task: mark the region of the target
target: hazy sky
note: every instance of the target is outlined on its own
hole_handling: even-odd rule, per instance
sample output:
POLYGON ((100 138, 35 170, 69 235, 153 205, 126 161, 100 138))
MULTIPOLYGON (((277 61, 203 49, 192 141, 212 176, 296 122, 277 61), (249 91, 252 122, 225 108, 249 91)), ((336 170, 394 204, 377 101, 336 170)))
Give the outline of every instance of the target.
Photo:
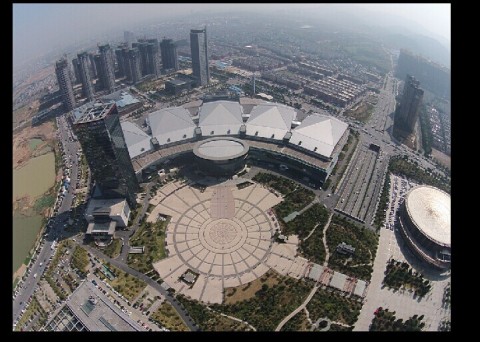
MULTIPOLYGON (((174 15, 189 14, 196 11, 207 11, 217 12, 231 10, 253 10, 262 12, 267 10, 271 13, 276 10, 307 9, 314 7, 318 8, 327 7, 332 5, 308 4, 180 4, 60 4, 13 4, 13 45, 14 61, 28 59, 33 55, 43 54, 56 47, 61 47, 70 42, 78 42, 90 36, 109 30, 118 28, 120 34, 129 25, 138 23, 142 20, 159 19, 174 15)), ((435 34, 441 36, 450 42, 450 4, 343 4, 338 7, 355 12, 359 9, 367 10, 381 14, 401 16, 435 34)))

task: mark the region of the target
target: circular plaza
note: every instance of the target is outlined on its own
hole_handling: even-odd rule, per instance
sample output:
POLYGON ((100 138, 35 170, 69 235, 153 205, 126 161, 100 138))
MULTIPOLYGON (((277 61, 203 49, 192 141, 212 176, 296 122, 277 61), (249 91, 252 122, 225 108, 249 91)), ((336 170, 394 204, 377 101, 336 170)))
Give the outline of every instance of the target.
MULTIPOLYGON (((209 276, 224 277, 237 277, 251 271, 264 261, 271 247, 274 228, 272 223, 264 212, 252 203, 239 200, 239 208, 233 217, 224 216, 219 218, 210 216, 210 211, 201 203, 185 212, 181 219, 167 231, 173 236, 173 247, 179 258, 195 272, 209 276), (199 215, 203 208, 205 215, 199 215), (184 217, 189 218, 184 221, 184 217)), ((234 205, 234 202, 226 203, 216 203, 212 200, 211 206, 234 205)), ((226 189, 220 189, 216 191, 229 191, 226 189)))
POLYGON ((147 218, 148 223, 163 220, 168 216, 170 220, 166 228, 165 239, 166 258, 154 263, 153 266, 167 286, 191 298, 210 303, 222 303, 224 288, 246 284, 260 277, 272 267, 279 272, 287 274, 295 262, 298 240, 294 239, 287 243, 279 244, 273 240, 274 234, 280 227, 271 208, 283 200, 281 196, 258 184, 243 180, 230 180, 223 183, 201 188, 184 182, 169 183, 162 187, 150 201, 154 208, 147 218))

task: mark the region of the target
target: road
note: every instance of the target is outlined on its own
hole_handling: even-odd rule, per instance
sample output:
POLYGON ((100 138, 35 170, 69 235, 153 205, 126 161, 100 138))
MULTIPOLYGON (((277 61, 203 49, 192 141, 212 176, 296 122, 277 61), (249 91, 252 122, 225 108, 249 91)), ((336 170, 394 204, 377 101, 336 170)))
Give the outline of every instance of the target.
POLYGON ((121 261, 116 259, 112 259, 108 257, 99 250, 87 245, 81 245, 83 247, 98 258, 100 258, 110 263, 121 270, 143 281, 154 288, 159 291, 174 308, 191 331, 198 331, 199 329, 192 321, 190 317, 186 311, 172 295, 159 284, 155 281, 144 274, 138 271, 133 269, 121 261))
POLYGON ((69 216, 68 212, 71 207, 75 188, 76 188, 78 165, 76 153, 78 149, 78 143, 69 141, 69 130, 63 116, 58 119, 58 127, 60 140, 64 148, 66 156, 70 155, 72 164, 71 173, 71 181, 70 186, 58 210, 58 213, 52 216, 52 224, 47 235, 43 240, 35 257, 32 259, 31 264, 25 278, 17 288, 20 291, 14 300, 12 309, 13 313, 13 323, 21 316, 22 310, 26 308, 27 302, 32 296, 40 278, 47 267, 49 262, 49 258, 54 255, 55 251, 51 247, 54 241, 62 237, 65 223, 69 216))
MULTIPOLYGON (((31 266, 26 278, 17 288, 20 291, 13 301, 13 323, 22 316, 22 310, 26 308, 28 301, 32 296, 40 278, 48 266, 50 257, 54 255, 56 251, 51 249, 53 242, 68 236, 64 230, 65 224, 69 217, 69 211, 72 205, 74 193, 76 186, 78 170, 78 159, 76 154, 80 145, 75 140, 71 141, 71 133, 68 124, 63 116, 58 119, 58 129, 59 137, 67 158, 67 164, 72 164, 70 177, 71 181, 70 186, 56 214, 52 219, 52 225, 41 245, 36 258, 31 266)), ((181 307, 175 298, 155 281, 150 278, 126 265, 126 260, 128 253, 128 240, 138 226, 139 219, 144 214, 148 207, 150 187, 154 184, 150 183, 146 188, 147 194, 143 200, 141 212, 134 223, 134 229, 118 232, 119 237, 124 237, 127 243, 122 250, 121 255, 115 260, 109 258, 99 251, 86 245, 82 245, 93 254, 106 260, 120 269, 144 281, 159 291, 174 308, 185 322, 189 329, 193 331, 199 330, 192 321, 183 307, 181 307)))

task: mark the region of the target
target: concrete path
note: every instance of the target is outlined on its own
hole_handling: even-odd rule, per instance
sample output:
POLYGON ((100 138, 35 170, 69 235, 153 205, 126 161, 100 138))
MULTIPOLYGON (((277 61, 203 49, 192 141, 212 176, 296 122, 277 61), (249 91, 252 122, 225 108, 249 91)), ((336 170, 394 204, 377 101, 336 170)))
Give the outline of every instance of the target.
POLYGON ((327 266, 330 255, 326 239, 326 233, 329 226, 332 218, 333 216, 333 212, 332 212, 329 217, 327 222, 324 227, 323 236, 323 242, 326 253, 325 261, 324 262, 324 266, 327 266))
POLYGON ((248 326, 254 331, 256 331, 256 328, 252 326, 252 325, 247 322, 235 317, 231 316, 225 314, 212 309, 211 308, 207 306, 206 308, 209 310, 217 313, 224 317, 226 317, 233 320, 240 322, 248 326))
POLYGON ((314 287, 304 302, 281 321, 275 330, 276 331, 280 331, 283 326, 293 317, 307 306, 307 305, 318 289, 320 285, 315 285, 314 287))

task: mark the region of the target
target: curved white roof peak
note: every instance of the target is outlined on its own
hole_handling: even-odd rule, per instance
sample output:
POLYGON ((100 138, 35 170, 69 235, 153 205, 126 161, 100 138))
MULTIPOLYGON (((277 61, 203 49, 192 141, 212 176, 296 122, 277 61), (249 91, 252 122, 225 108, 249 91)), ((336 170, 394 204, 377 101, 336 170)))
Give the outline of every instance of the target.
POLYGON ((148 151, 152 148, 150 141, 151 137, 137 126, 136 124, 126 121, 128 122, 121 122, 121 126, 124 136, 128 151, 131 159, 139 155, 148 151))
POLYGON ((218 135, 237 134, 239 133, 240 127, 243 123, 242 114, 242 107, 238 102, 228 101, 215 101, 213 102, 208 102, 203 104, 199 112, 199 125, 202 129, 202 134, 206 136, 210 135, 214 136, 218 135))
POLYGON ((320 114, 313 114, 306 117, 299 126, 292 130, 292 136, 290 140, 291 144, 299 146, 303 148, 325 156, 330 157, 335 147, 345 132, 349 125, 333 117, 320 114))
POLYGON ((194 137, 194 131, 196 126, 193 122, 189 113, 188 110, 182 107, 172 107, 159 110, 149 114, 148 119, 152 134, 158 141, 160 145, 176 142, 185 139, 189 139, 194 137))

